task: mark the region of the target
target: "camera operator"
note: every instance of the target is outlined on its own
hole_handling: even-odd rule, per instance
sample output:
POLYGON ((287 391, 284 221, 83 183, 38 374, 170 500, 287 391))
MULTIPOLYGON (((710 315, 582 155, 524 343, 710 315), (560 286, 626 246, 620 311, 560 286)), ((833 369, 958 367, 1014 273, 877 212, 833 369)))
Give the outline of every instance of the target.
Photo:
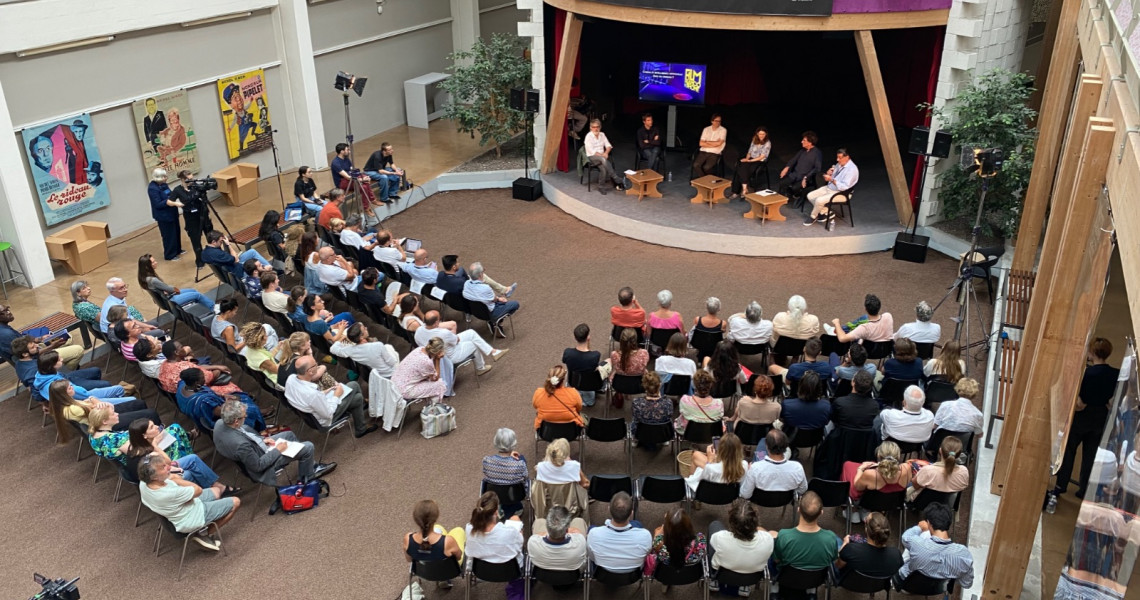
POLYGON ((169 196, 170 200, 182 203, 182 208, 186 231, 195 254, 196 267, 200 268, 205 265, 202 255, 203 250, 201 241, 201 237, 204 233, 213 229, 206 204, 205 192, 191 187, 192 173, 187 170, 183 170, 178 173, 180 185, 172 189, 169 196))
POLYGON ((216 265, 232 272, 240 281, 245 275, 243 264, 250 259, 256 259, 263 268, 271 268, 271 262, 253 249, 238 253, 236 244, 230 241, 217 231, 212 230, 206 233, 207 246, 202 252, 202 260, 206 263, 216 265))

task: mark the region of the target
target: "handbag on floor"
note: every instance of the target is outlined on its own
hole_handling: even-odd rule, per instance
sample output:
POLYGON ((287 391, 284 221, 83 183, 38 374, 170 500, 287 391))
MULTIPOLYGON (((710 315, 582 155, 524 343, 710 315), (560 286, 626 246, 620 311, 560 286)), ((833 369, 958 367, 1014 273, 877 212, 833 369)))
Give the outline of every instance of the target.
POLYGON ((454 408, 447 404, 443 403, 436 403, 424 408, 421 413, 422 433, 423 437, 430 439, 438 436, 445 435, 456 428, 456 412, 454 408))
POLYGON ((306 483, 300 483, 279 487, 278 492, 280 503, 284 514, 293 514, 305 511, 318 506, 321 498, 328 497, 330 491, 329 484, 321 479, 314 479, 306 483))

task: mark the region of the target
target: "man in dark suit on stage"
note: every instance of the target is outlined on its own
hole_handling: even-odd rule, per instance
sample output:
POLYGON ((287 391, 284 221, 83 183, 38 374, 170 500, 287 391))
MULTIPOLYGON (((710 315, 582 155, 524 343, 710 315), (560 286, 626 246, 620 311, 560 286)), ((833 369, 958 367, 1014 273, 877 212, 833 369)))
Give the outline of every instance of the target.
POLYGON ((801 140, 802 149, 796 153, 780 173, 779 192, 790 199, 803 196, 806 192, 806 188, 812 184, 812 178, 822 170, 822 153, 816 146, 818 139, 814 131, 805 131, 801 140))

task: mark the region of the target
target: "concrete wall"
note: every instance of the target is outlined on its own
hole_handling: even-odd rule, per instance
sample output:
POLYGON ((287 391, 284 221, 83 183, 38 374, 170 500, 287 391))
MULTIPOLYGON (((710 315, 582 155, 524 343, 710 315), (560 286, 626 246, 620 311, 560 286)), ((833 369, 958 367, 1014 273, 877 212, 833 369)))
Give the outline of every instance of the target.
POLYGON ((530 20, 528 11, 518 10, 515 6, 515 2, 510 0, 480 0, 480 36, 489 40, 491 35, 495 33, 504 33, 517 34, 517 22, 530 20))

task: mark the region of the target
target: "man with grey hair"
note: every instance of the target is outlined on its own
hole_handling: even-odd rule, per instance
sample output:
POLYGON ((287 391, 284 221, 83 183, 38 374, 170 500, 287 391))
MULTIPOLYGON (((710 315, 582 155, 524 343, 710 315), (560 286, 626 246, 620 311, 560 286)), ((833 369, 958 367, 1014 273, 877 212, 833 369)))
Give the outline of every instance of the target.
MULTIPOLYGON (((480 262, 474 262, 468 271, 470 279, 464 283, 463 296, 467 300, 475 302, 481 302, 487 306, 491 314, 490 323, 495 332, 496 337, 505 338, 506 334, 502 328, 500 321, 519 310, 520 306, 518 302, 513 300, 508 300, 507 295, 497 294, 484 280, 484 268, 480 262)), ((515 286, 511 286, 512 292, 515 286)))
POLYGON ((375 240, 376 233, 371 231, 365 234, 362 230, 362 217, 357 214, 353 214, 346 219, 345 226, 340 235, 340 242, 346 246, 350 246, 365 251, 371 251, 375 248, 377 244, 375 240))
POLYGON ((915 385, 911 385, 906 388, 903 395, 903 405, 901 409, 888 408, 882 411, 873 425, 874 429, 880 430, 883 440, 889 439, 901 442, 914 443, 924 443, 929 440, 935 427, 933 412, 923 408, 925 400, 925 395, 922 389, 915 385))
POLYGON ((207 490, 180 477, 181 470, 162 454, 153 452, 140 459, 138 470, 140 496, 142 503, 154 512, 170 521, 178 532, 191 534, 194 541, 205 548, 215 551, 220 550, 220 542, 209 536, 206 526, 213 522, 216 531, 232 519, 240 505, 240 500, 235 497, 223 497, 227 486, 217 482, 207 490), (178 471, 172 473, 172 466, 178 471))
POLYGON ((528 542, 528 554, 533 565, 543 569, 564 571, 580 569, 586 563, 587 553, 586 533, 589 528, 582 518, 571 518, 570 510, 561 505, 554 505, 548 511, 545 519, 536 519, 532 527, 533 533, 528 542))
POLYGON ((100 330, 106 333, 110 326, 107 315, 111 307, 118 305, 127 306, 126 298, 128 293, 128 285, 123 279, 116 277, 112 277, 107 281, 106 286, 108 294, 102 305, 99 321, 100 330))
POLYGON ((329 427, 346 413, 351 414, 355 437, 359 438, 377 430, 379 426, 366 420, 363 408, 363 399, 358 382, 338 383, 329 390, 321 390, 317 384, 326 372, 325 365, 317 365, 316 360, 310 355, 304 355, 295 360, 295 373, 290 375, 285 385, 285 395, 290 404, 296 409, 313 415, 321 426, 329 427))
POLYGON ((762 307, 757 301, 753 300, 747 306, 743 313, 736 313, 728 318, 728 330, 725 337, 727 340, 749 345, 769 343, 773 332, 773 325, 771 321, 762 319, 762 307))
POLYGON ((320 263, 317 268, 318 276, 321 282, 329 286, 336 286, 343 290, 356 291, 360 278, 355 266, 342 256, 337 254, 332 247, 324 246, 318 252, 320 263))
POLYGON ((247 408, 244 403, 231 399, 222 404, 220 417, 214 425, 213 442, 219 454, 243 466, 251 478, 266 485, 277 486, 276 471, 294 460, 298 461, 298 477, 303 481, 321 477, 335 469, 336 463, 314 464, 315 451, 312 442, 298 442, 297 437, 290 430, 271 436, 262 436, 245 424, 247 408), (295 452, 289 452, 290 446, 301 445, 295 452))
POLYGON ((895 332, 894 339, 907 338, 916 343, 937 343, 941 338, 941 324, 931 322, 933 315, 933 308, 925 301, 920 301, 916 307, 916 321, 904 324, 895 332))

